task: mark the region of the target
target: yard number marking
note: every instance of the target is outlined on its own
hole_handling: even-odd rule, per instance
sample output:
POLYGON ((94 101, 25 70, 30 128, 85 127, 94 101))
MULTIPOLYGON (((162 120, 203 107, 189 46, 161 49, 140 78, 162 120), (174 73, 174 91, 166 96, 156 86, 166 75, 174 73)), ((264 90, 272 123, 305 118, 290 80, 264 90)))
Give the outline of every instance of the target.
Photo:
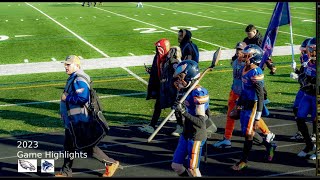
POLYGON ((0 35, 0 41, 3 41, 9 39, 9 37, 4 35, 0 35))
MULTIPOLYGON (((174 26, 169 28, 172 30, 179 31, 181 29, 188 29, 190 31, 194 31, 200 29, 198 28, 203 28, 212 27, 210 26, 199 26, 195 27, 187 26, 174 26)), ((136 31, 140 31, 140 33, 151 33, 166 32, 162 30, 158 30, 155 28, 137 28, 132 30, 136 31)))

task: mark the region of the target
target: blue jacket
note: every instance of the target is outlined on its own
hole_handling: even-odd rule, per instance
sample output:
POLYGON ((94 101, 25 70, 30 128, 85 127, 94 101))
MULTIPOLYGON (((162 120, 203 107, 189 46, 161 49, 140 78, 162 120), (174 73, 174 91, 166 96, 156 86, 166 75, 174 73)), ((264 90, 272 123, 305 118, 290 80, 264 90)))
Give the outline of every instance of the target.
POLYGON ((90 117, 86 108, 85 105, 88 105, 90 95, 89 91, 90 87, 86 80, 82 77, 78 77, 77 74, 81 74, 81 75, 86 77, 90 83, 90 77, 82 70, 80 69, 70 75, 65 86, 64 91, 68 93, 67 98, 66 96, 66 101, 61 101, 60 104, 60 111, 61 117, 64 122, 65 129, 66 128, 70 128, 70 121, 72 121, 76 123, 80 121, 87 122, 89 121, 90 117))

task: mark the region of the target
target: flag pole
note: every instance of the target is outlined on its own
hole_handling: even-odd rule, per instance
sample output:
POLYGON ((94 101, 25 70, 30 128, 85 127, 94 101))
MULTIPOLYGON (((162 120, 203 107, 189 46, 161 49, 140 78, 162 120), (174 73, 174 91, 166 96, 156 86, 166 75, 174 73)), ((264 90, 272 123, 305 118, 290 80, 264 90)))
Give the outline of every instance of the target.
MULTIPOLYGON (((293 40, 293 36, 292 25, 291 16, 289 17, 290 19, 290 35, 291 39, 290 37, 291 41, 291 45, 292 57, 292 63, 296 62, 295 61, 294 59, 294 55, 293 40)), ((288 9, 290 10, 289 1, 288 3, 288 7, 289 5, 288 9)))

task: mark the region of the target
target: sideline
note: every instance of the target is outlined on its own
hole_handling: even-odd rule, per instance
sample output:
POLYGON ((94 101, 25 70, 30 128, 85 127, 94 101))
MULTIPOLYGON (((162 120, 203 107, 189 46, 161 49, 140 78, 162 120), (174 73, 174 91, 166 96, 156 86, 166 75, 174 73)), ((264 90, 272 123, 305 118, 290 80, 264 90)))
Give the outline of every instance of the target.
MULTIPOLYGON (((82 64, 83 69, 88 70, 98 69, 115 68, 121 68, 125 70, 124 67, 140 66, 147 65, 151 65, 154 55, 144 55, 142 56, 135 56, 113 57, 106 58, 88 59, 84 59, 80 60, 82 64)), ((32 63, 8 64, 4 65, 0 65, 0 76, 10 75, 27 74, 40 73, 59 72, 63 72, 65 71, 62 63, 60 62, 63 60, 57 61, 46 62, 32 63)), ((272 56, 282 56, 291 55, 291 46, 276 46, 273 51, 272 56)), ((199 61, 211 61, 214 51, 200 51, 200 57, 199 61)), ((235 52, 233 48, 232 50, 221 50, 221 55, 220 60, 227 60, 231 59, 235 52)), ((300 45, 295 45, 294 50, 295 54, 301 54, 299 49, 300 45)))

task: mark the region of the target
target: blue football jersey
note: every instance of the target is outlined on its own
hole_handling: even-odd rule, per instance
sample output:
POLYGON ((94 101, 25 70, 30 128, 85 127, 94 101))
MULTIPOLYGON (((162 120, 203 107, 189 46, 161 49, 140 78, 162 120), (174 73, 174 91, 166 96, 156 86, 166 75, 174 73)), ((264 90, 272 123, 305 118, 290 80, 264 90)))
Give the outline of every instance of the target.
POLYGON ((316 77, 316 66, 315 62, 314 64, 309 61, 307 65, 308 66, 304 68, 306 69, 304 70, 307 76, 316 77))
POLYGON ((259 81, 264 83, 264 75, 262 70, 260 67, 253 65, 255 66, 254 68, 249 70, 250 71, 245 71, 245 67, 243 70, 242 77, 242 89, 241 96, 243 96, 243 100, 258 100, 255 90, 255 86, 254 84, 259 81))
POLYGON ((241 78, 243 69, 244 68, 244 64, 243 62, 239 62, 237 58, 232 64, 233 72, 233 81, 231 89, 233 90, 233 92, 240 95, 241 93, 242 86, 242 82, 241 78))
POLYGON ((189 94, 184 102, 186 106, 186 111, 192 115, 194 116, 199 115, 205 115, 205 111, 209 108, 209 95, 207 89, 204 88, 200 86, 198 86, 189 94))

